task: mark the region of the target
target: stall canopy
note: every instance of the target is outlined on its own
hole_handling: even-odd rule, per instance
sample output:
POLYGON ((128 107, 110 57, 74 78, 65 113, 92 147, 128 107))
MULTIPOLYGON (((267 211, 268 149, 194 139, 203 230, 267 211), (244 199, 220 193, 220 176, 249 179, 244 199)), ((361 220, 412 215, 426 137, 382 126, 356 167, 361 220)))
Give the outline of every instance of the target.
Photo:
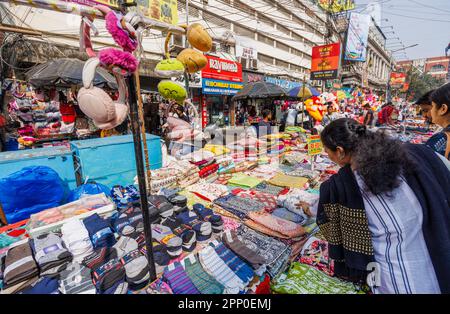
POLYGON ((244 86, 242 90, 233 97, 233 101, 237 100, 252 99, 275 98, 280 98, 287 97, 288 95, 287 91, 281 87, 272 83, 264 82, 253 82, 255 83, 250 83, 244 86))
MULTIPOLYGON (((35 67, 26 73, 27 79, 34 87, 39 88, 47 86, 54 86, 69 87, 73 85, 82 85, 82 74, 85 61, 77 59, 69 58, 58 58, 39 65, 35 67)), ((101 87, 107 86, 111 88, 117 88, 115 78, 104 69, 98 67, 94 79, 94 85, 101 87)))
POLYGON ((294 88, 289 91, 288 93, 290 97, 295 98, 306 99, 315 96, 319 96, 320 94, 321 93, 314 88, 306 84, 302 83, 301 85, 294 88))

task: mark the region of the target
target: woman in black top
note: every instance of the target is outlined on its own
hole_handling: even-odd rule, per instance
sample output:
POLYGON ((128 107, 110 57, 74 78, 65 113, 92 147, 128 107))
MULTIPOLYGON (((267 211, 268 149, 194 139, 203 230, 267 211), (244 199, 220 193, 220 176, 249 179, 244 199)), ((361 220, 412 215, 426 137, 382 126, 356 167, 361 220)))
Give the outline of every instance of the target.
POLYGON ((448 159, 450 159, 450 83, 447 83, 436 90, 431 94, 432 106, 431 112, 432 122, 439 125, 444 128, 442 132, 445 134, 446 145, 445 154, 444 156, 448 159))

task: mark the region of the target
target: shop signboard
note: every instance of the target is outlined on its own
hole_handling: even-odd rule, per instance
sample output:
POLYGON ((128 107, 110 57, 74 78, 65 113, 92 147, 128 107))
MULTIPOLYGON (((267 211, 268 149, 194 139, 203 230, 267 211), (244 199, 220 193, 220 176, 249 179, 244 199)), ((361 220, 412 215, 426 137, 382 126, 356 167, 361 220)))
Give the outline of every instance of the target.
POLYGON ((340 59, 340 43, 338 42, 336 43, 313 47, 312 52, 311 80, 323 80, 336 79, 338 75, 338 71, 340 59))
POLYGON ((266 82, 272 83, 281 87, 287 90, 288 91, 294 88, 301 86, 302 84, 299 82, 290 81, 266 76, 265 79, 266 82))
POLYGON ((236 55, 237 57, 241 57, 245 59, 250 59, 257 60, 257 58, 258 54, 256 45, 249 40, 244 37, 238 36, 236 36, 236 55))
POLYGON ((401 88, 404 84, 406 81, 406 73, 394 72, 392 72, 390 76, 390 83, 391 87, 396 88, 401 88))
POLYGON ((255 73, 251 72, 243 71, 243 81, 245 84, 250 83, 260 82, 264 81, 264 75, 259 73, 255 73))
MULTIPOLYGON (((130 0, 126 0, 126 3, 137 3, 137 10, 145 16, 152 19, 174 25, 178 25, 178 5, 177 0, 136 0, 138 1, 130 0)), ((110 7, 115 9, 119 9, 119 0, 65 0, 66 2, 70 2, 80 4, 92 6, 102 4, 110 7)))
POLYGON ((322 143, 320 137, 320 135, 309 135, 307 139, 308 150, 308 154, 309 156, 313 156, 321 154, 323 149, 322 143))
POLYGON ((366 14, 361 14, 352 12, 350 17, 350 21, 348 29, 346 48, 345 52, 344 59, 350 61, 357 61, 362 62, 366 61, 366 56, 370 23, 371 19, 370 15, 366 14))
POLYGON ((355 1, 353 0, 317 0, 317 1, 319 5, 322 9, 331 13, 337 13, 341 12, 355 9, 355 1))
POLYGON ((212 56, 207 56, 208 61, 206 66, 202 71, 202 90, 203 94, 214 95, 236 95, 243 87, 243 77, 242 66, 240 63, 230 60, 223 59, 212 56))
MULTIPOLYGON (((189 74, 189 87, 192 88, 202 88, 202 79, 200 73, 196 72, 197 73, 189 74)), ((185 78, 184 76, 185 75, 174 78, 172 78, 172 80, 182 84, 184 86, 186 85, 185 78)))

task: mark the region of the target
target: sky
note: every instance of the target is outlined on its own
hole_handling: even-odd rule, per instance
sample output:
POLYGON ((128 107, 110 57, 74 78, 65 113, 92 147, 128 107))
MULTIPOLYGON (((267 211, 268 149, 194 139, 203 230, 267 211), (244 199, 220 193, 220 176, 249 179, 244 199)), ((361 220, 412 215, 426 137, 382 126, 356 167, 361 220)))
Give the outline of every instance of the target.
MULTIPOLYGON (((416 44, 419 45, 405 50, 395 55, 397 60, 401 60, 425 58, 445 55, 445 49, 450 41, 450 0, 355 0, 357 6, 355 11, 370 10, 370 8, 376 8, 371 12, 377 12, 379 7, 379 16, 382 28, 386 33, 387 38, 394 38, 399 37, 405 47, 416 44), (371 2, 373 6, 368 6, 371 2), (388 27, 393 25, 393 29, 388 27)), ((392 39, 387 41, 391 44, 399 43, 399 39, 392 39)), ((392 50, 395 50, 402 47, 400 44, 392 50)))

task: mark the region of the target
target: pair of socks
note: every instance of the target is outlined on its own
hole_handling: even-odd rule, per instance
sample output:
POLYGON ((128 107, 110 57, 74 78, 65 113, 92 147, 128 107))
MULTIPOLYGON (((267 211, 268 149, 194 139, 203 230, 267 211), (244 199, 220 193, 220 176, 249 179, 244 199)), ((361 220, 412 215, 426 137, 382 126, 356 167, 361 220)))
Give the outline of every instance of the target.
POLYGON ((62 238, 64 243, 69 251, 73 256, 73 260, 79 263, 87 256, 93 253, 93 247, 89 235, 89 233, 82 222, 78 219, 73 219, 61 226, 62 238))
POLYGON ((194 250, 196 246, 198 239, 198 234, 193 230, 191 226, 184 224, 181 219, 173 217, 169 217, 164 220, 161 224, 169 228, 175 235, 179 236, 182 240, 182 246, 184 251, 190 252, 194 250))
POLYGON ((139 252, 138 247, 137 241, 131 238, 127 237, 121 237, 117 243, 114 246, 117 252, 118 257, 121 261, 125 268, 126 277, 126 281, 131 285, 139 285, 149 281, 150 277, 148 263, 147 258, 139 252))
POLYGON ((53 233, 39 235, 33 238, 34 255, 35 259, 39 266, 41 276, 48 275, 53 275, 57 274, 66 267, 68 263, 72 260, 72 254, 64 247, 62 239, 57 235, 53 233))
POLYGON ((94 249, 105 247, 110 247, 114 245, 116 241, 114 234, 108 222, 103 219, 97 214, 94 214, 82 220, 85 226, 89 233, 90 238, 94 249))
POLYGON ((58 280, 54 278, 48 277, 43 277, 37 281, 31 285, 31 286, 26 289, 22 290, 20 294, 59 294, 58 287, 58 280))
POLYGON ((211 223, 212 229, 213 232, 217 234, 223 231, 223 220, 221 216, 216 214, 210 209, 201 204, 194 204, 193 207, 193 211, 203 220, 211 223))
POLYGON ((152 224, 152 237, 159 243, 163 245, 167 248, 167 253, 173 258, 178 257, 182 252, 182 239, 178 236, 174 234, 170 227, 158 224, 152 224))
POLYGON ((148 198, 149 205, 150 209, 149 208, 150 212, 154 212, 156 211, 161 217, 165 218, 170 216, 173 215, 173 205, 169 202, 165 196, 159 195, 150 195, 148 198))
POLYGON ((210 239, 212 233, 212 229, 211 224, 210 222, 201 221, 195 212, 191 211, 187 211, 181 213, 176 216, 182 223, 183 224, 188 226, 193 229, 196 233, 197 239, 200 242, 210 239))
POLYGON ((18 244, 14 244, 9 249, 5 258, 5 267, 3 271, 3 275, 4 285, 10 287, 38 276, 39 270, 37 265, 33 257, 32 250, 28 241, 24 243, 18 244))

